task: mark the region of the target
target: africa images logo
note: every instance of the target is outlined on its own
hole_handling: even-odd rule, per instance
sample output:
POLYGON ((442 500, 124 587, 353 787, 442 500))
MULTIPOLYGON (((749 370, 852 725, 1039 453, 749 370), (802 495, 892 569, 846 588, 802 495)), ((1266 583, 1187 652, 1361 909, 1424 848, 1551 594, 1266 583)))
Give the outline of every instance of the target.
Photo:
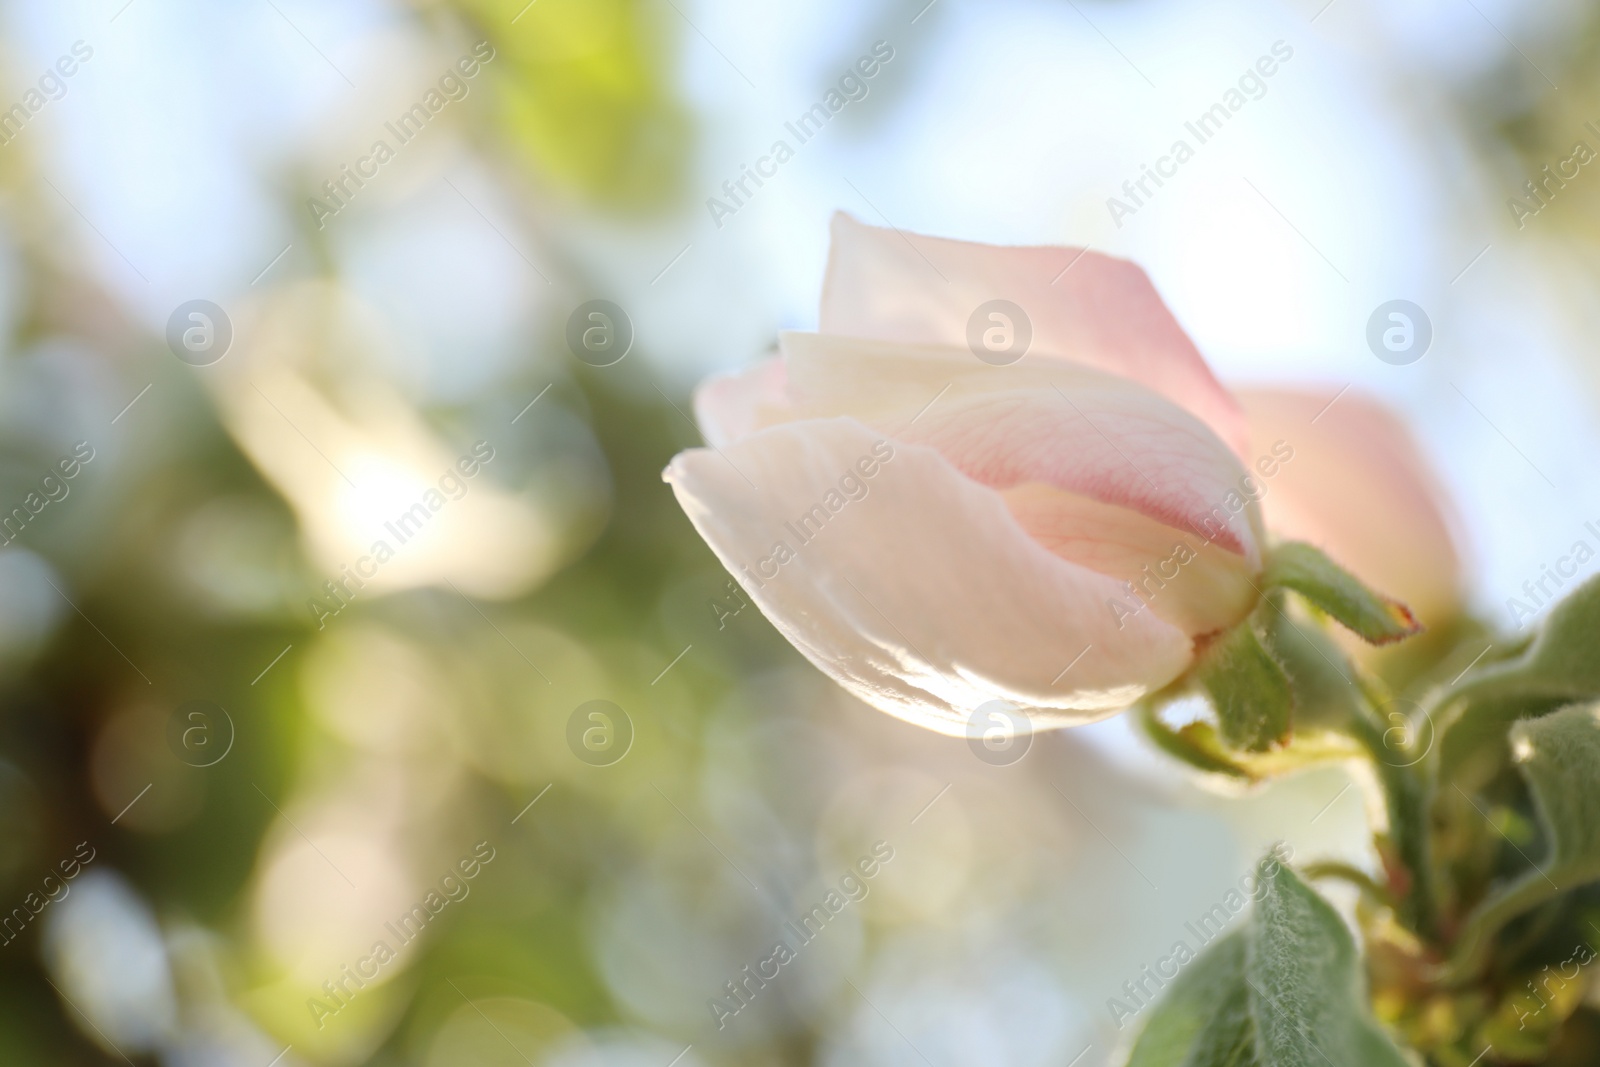
POLYGON ((830 888, 823 898, 796 919, 783 923, 784 936, 775 941, 769 954, 752 965, 745 965, 738 976, 724 983, 725 997, 710 997, 706 1005, 719 1031, 727 1026, 728 1020, 750 1006, 765 987, 778 978, 782 969, 797 959, 801 951, 819 936, 829 923, 849 905, 864 900, 870 892, 870 883, 895 856, 895 848, 881 839, 871 846, 871 854, 863 856, 838 879, 837 888, 830 888))
MULTIPOLYGON (((496 452, 489 442, 481 440, 472 445, 471 454, 464 454, 438 478, 437 486, 426 489, 417 502, 383 525, 401 547, 427 530, 427 523, 451 501, 458 501, 465 497, 469 489, 468 481, 496 457, 496 452)), ((325 580, 322 587, 329 599, 325 602, 313 596, 308 598, 307 605, 321 630, 325 627, 327 619, 337 615, 352 603, 368 581, 376 577, 382 565, 395 557, 397 549, 381 538, 373 542, 369 553, 358 558, 353 565, 341 564, 339 577, 325 580)))
POLYGON ((870 92, 870 82, 895 56, 895 49, 887 42, 879 39, 872 47, 871 54, 862 56, 827 90, 822 99, 803 112, 793 121, 784 123, 785 130, 794 138, 795 146, 782 137, 773 141, 768 153, 757 158, 754 165, 742 164, 738 175, 723 182, 721 191, 726 199, 709 196, 705 205, 716 228, 721 229, 727 216, 735 215, 754 195, 750 182, 758 189, 779 173, 779 167, 794 158, 796 146, 803 145, 817 135, 830 120, 850 103, 864 100, 870 92))
POLYGON ((1197 146, 1203 145, 1220 133, 1225 123, 1251 101, 1263 98, 1269 92, 1266 79, 1274 75, 1294 54, 1293 48, 1281 39, 1272 44, 1269 55, 1263 55, 1237 79, 1236 86, 1225 90, 1221 99, 1183 126, 1194 139, 1194 146, 1185 138, 1175 139, 1167 153, 1157 158, 1153 169, 1147 164, 1141 164, 1141 175, 1123 182, 1122 191, 1126 199, 1108 197, 1107 206, 1111 219, 1119 230, 1123 224, 1123 217, 1138 213, 1164 184, 1163 179, 1176 178, 1179 166, 1194 158, 1197 146))
POLYGON ((321 183, 326 200, 314 196, 307 199, 307 207, 319 230, 325 228, 327 219, 343 212, 366 183, 379 175, 380 169, 396 157, 398 147, 404 146, 421 134, 428 124, 451 103, 466 99, 472 88, 467 82, 479 74, 483 66, 495 59, 496 51, 486 40, 475 45, 471 54, 462 56, 438 78, 436 86, 431 86, 394 120, 384 123, 385 129, 395 138, 395 146, 382 136, 373 142, 368 152, 355 160, 353 170, 351 164, 341 164, 337 174, 321 183))

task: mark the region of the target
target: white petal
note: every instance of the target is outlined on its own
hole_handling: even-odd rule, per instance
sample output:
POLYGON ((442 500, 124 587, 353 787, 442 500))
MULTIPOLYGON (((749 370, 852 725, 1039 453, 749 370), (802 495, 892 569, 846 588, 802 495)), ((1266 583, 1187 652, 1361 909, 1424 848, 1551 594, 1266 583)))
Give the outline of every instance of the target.
POLYGON ((1036 727, 1067 725, 1104 718, 1180 675, 1193 655, 1190 638, 1148 610, 1120 619, 1109 604, 1126 602, 1116 581, 1053 555, 1026 534, 997 493, 964 477, 932 449, 892 442, 853 419, 784 423, 717 451, 694 449, 677 456, 664 474, 695 527, 760 608, 803 654, 859 697, 892 714, 942 732, 961 735, 970 714, 987 701, 1001 698, 1031 711, 1036 727))
POLYGON ((1037 482, 1134 510, 1167 525, 1191 531, 1235 551, 1259 569, 1260 516, 1248 493, 1249 478, 1234 453, 1198 418, 1138 383, 1093 369, 1048 360, 1003 367, 987 366, 965 352, 934 346, 912 346, 819 334, 786 333, 779 339, 788 367, 791 418, 849 415, 907 442, 931 444, 966 475, 997 489, 1037 482))
POLYGON ((783 361, 774 355, 744 370, 709 377, 696 388, 693 401, 696 420, 706 441, 714 447, 721 447, 766 426, 792 417, 786 391, 786 375, 783 361))

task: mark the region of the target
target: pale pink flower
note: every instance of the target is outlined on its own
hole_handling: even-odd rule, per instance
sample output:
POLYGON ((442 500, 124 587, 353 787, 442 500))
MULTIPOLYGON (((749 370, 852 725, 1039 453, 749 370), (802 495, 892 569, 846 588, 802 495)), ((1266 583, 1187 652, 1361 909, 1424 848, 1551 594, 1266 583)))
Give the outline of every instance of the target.
POLYGON ((1069 248, 1005 248, 900 234, 836 215, 818 333, 785 333, 774 358, 700 386, 695 411, 709 446, 677 455, 664 474, 695 527, 756 604, 805 656, 860 698, 909 721, 957 735, 980 705, 1003 699, 1046 728, 1107 717, 1185 674, 1201 640, 1241 622, 1258 603, 1264 538, 1257 497, 1276 460, 1251 453, 1250 426, 1139 268, 1119 259, 1069 248), (1019 305, 1031 325, 1031 343, 1021 361, 998 367, 978 358, 968 344, 969 321, 980 306, 997 298, 1019 305))

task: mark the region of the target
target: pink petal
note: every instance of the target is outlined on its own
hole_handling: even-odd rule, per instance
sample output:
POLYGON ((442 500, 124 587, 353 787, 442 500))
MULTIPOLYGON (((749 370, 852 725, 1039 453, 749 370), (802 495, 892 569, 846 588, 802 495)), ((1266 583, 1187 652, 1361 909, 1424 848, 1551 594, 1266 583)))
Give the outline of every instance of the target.
POLYGON ((902 441, 930 444, 967 476, 998 490, 1036 482, 1135 511, 1166 525, 1192 531, 1244 556, 1254 568, 1259 566, 1259 512, 1242 491, 1246 473, 1230 450, 1199 419, 1135 382, 1074 364, 1039 360, 1001 368, 985 365, 962 350, 790 332, 779 339, 788 367, 794 418, 850 415, 902 441))
POLYGON ((891 442, 855 420, 841 418, 784 424, 743 439, 720 452, 695 449, 676 456, 664 475, 699 533, 765 614, 805 656, 860 698, 898 717, 950 734, 963 735, 969 715, 988 700, 1004 699, 1032 712, 1036 727, 1070 725, 1106 717, 1180 675, 1192 657, 1191 639, 1149 610, 1119 621, 1107 603, 1121 595, 1116 581, 1050 554, 1023 531, 999 494, 964 477, 932 449, 891 442))
POLYGON ((1274 444, 1293 455, 1270 476, 1258 469, 1266 494, 1262 503, 1268 528, 1274 537, 1314 543, 1372 587, 1407 604, 1426 625, 1448 620, 1461 608, 1460 561, 1446 497, 1405 426, 1379 402, 1351 391, 1338 394, 1265 389, 1240 391, 1239 398, 1249 416, 1258 454, 1271 455, 1274 444))
POLYGON ((1212 374, 1141 268, 1124 260, 1070 247, 1002 247, 908 234, 865 225, 841 212, 832 220, 832 243, 821 305, 820 332, 902 342, 967 347, 968 320, 985 301, 1005 298, 1022 308, 1033 326, 1029 354, 1073 361, 1135 380, 1196 415, 1242 458, 1248 456, 1249 431, 1238 405, 1212 374))
POLYGON ((696 420, 706 441, 714 447, 722 447, 763 427, 790 418, 784 363, 774 355, 740 371, 709 377, 696 388, 693 401, 696 420))

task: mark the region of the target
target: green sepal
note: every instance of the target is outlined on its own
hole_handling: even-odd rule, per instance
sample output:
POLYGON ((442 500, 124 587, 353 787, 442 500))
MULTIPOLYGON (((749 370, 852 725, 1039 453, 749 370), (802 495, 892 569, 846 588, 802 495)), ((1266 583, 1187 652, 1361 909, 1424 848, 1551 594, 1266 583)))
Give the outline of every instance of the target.
POLYGON ((1287 742, 1291 731, 1294 697, 1290 680, 1282 665, 1268 650, 1250 618, 1214 638, 1201 653, 1195 674, 1216 712, 1222 740, 1231 748, 1259 752, 1287 742))
POLYGON ((1283 610, 1269 608, 1263 612, 1265 636, 1269 651, 1283 666, 1290 678, 1295 700, 1295 730, 1320 727, 1330 730, 1349 730, 1349 724, 1363 713, 1362 693, 1358 678, 1346 654, 1322 627, 1300 624, 1283 610))
POLYGON ((1270 855, 1260 866, 1264 891, 1247 923, 1214 944, 1184 969, 1152 1011, 1124 1067, 1404 1067, 1406 1059, 1368 1014, 1362 973, 1352 937, 1335 911, 1294 873, 1270 855))
POLYGON ((1320 729, 1303 730, 1297 726, 1288 744, 1262 753, 1251 753, 1229 748, 1222 742, 1215 727, 1209 722, 1196 720, 1175 728, 1163 722, 1155 705, 1147 703, 1138 712, 1139 722, 1146 735, 1158 748, 1201 772, 1241 784, 1253 784, 1285 776, 1313 766, 1347 762, 1361 757, 1365 752, 1358 742, 1337 732, 1320 729))
POLYGON ((1275 547, 1269 552, 1263 576, 1264 588, 1269 592, 1275 589, 1290 589, 1367 642, 1380 645, 1400 640, 1420 632, 1423 627, 1404 604, 1374 592, 1316 547, 1302 542, 1286 542, 1275 547))
POLYGON ((1209 723, 1194 721, 1175 729, 1161 720, 1158 701, 1144 701, 1137 711, 1138 722, 1145 734, 1158 749, 1204 773, 1253 783, 1257 778, 1239 762, 1234 754, 1227 751, 1216 737, 1216 733, 1209 723))

